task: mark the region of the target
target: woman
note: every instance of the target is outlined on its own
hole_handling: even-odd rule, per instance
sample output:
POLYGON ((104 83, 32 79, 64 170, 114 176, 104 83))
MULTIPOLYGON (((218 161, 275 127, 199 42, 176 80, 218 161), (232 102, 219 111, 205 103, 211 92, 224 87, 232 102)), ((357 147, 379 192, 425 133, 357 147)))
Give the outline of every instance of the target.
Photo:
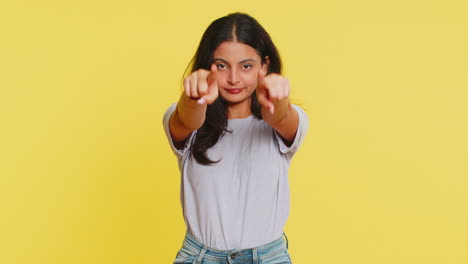
POLYGON ((289 197, 288 170, 290 161, 304 139, 308 126, 308 120, 304 111, 289 101, 289 81, 281 75, 281 59, 269 35, 255 19, 246 14, 236 13, 215 20, 205 31, 192 62, 191 74, 184 79, 184 90, 178 102, 170 106, 164 115, 163 122, 170 145, 177 157, 182 178, 181 185, 181 201, 187 230, 184 242, 173 263, 199 263, 204 264, 227 263, 291 263, 287 243, 283 238, 283 229, 289 213, 289 197))

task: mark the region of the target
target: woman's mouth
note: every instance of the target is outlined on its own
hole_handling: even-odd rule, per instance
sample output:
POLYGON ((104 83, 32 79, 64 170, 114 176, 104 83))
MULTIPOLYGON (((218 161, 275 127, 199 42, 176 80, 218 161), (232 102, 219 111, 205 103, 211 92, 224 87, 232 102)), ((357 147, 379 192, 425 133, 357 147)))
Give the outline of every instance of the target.
POLYGON ((244 88, 233 88, 229 89, 225 89, 228 93, 232 94, 236 94, 240 93, 243 89, 244 88))

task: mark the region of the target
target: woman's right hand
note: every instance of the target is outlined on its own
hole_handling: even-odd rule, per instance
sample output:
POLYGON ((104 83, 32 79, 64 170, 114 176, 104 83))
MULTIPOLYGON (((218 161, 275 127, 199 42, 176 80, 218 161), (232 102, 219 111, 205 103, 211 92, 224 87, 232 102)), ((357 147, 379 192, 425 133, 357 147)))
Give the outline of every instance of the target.
POLYGON ((211 104, 217 99, 218 95, 218 89, 216 77, 217 73, 217 66, 213 63, 211 67, 210 71, 203 69, 199 69, 188 76, 184 80, 184 87, 185 95, 190 98, 197 101, 198 104, 211 104))

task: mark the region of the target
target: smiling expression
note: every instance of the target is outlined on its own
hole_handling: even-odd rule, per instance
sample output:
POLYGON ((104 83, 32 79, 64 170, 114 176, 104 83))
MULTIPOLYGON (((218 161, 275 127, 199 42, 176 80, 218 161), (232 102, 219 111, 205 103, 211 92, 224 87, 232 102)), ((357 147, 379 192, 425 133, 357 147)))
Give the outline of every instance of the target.
POLYGON ((256 50, 250 46, 239 42, 226 41, 218 46, 213 55, 213 61, 216 65, 218 71, 217 76, 217 82, 220 96, 222 96, 229 104, 238 104, 242 103, 246 104, 246 107, 250 107, 250 97, 257 87, 259 70, 266 72, 267 64, 262 64, 261 59, 256 50))

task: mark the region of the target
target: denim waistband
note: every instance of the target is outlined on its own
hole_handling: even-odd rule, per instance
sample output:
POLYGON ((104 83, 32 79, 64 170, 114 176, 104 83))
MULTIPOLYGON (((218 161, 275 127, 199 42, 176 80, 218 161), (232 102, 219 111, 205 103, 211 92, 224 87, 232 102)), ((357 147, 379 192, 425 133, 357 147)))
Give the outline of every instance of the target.
POLYGON ((194 238, 191 234, 187 232, 184 240, 183 247, 191 251, 195 254, 197 254, 202 251, 204 252, 204 255, 208 255, 214 257, 221 258, 225 258, 234 254, 238 254, 257 255, 258 257, 271 254, 280 250, 287 249, 287 244, 282 236, 287 237, 284 233, 281 237, 267 244, 258 247, 246 249, 221 250, 208 247, 201 242, 194 238))

